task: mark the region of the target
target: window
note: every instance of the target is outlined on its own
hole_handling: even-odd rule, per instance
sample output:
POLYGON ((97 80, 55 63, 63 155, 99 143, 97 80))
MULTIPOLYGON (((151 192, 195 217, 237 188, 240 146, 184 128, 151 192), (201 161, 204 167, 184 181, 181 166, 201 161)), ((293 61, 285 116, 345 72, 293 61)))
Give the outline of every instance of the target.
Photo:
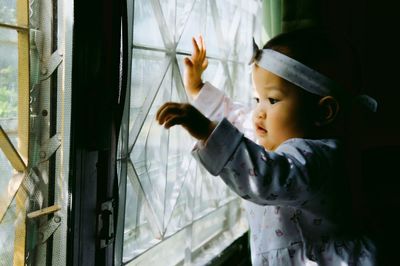
POLYGON ((122 165, 127 162, 127 176, 123 249, 123 263, 131 265, 148 265, 203 264, 211 259, 247 230, 239 198, 227 188, 220 179, 210 175, 202 168, 198 166, 190 153, 194 140, 181 128, 162 129, 155 120, 155 111, 166 101, 188 101, 183 85, 183 58, 192 52, 191 37, 202 33, 206 42, 209 64, 203 79, 209 81, 235 99, 242 100, 251 100, 251 82, 247 64, 252 52, 251 39, 256 32, 255 25, 255 17, 261 3, 257 1, 222 1, 204 0, 194 1, 172 0, 168 1, 150 0, 134 0, 133 16, 131 82, 129 113, 122 128, 120 160, 122 165))
POLYGON ((6 266, 14 262, 17 266, 24 263, 25 255, 25 204, 26 194, 23 189, 19 189, 24 177, 28 160, 29 111, 29 33, 28 26, 27 1, 1 1, 0 6, 0 129, 0 147, 2 151, 0 155, 0 204, 0 236, 1 246, 0 255, 6 266))
POLYGON ((69 126, 69 90, 64 87, 70 82, 68 72, 64 72, 62 55, 66 53, 66 61, 70 61, 71 21, 67 20, 57 24, 56 17, 64 18, 64 14, 72 14, 70 4, 64 4, 62 9, 57 12, 57 1, 15 0, 0 1, 0 205, 0 266, 29 264, 44 265, 50 261, 52 265, 65 263, 66 242, 59 239, 65 239, 67 228, 66 218, 68 198, 67 181, 69 126), (58 26, 62 29, 62 34, 57 35, 57 41, 53 40, 53 34, 57 34, 58 26), (68 45, 58 47, 59 43, 68 45), (48 254, 58 254, 52 257, 48 254), (66 36, 70 36, 66 41, 66 36))

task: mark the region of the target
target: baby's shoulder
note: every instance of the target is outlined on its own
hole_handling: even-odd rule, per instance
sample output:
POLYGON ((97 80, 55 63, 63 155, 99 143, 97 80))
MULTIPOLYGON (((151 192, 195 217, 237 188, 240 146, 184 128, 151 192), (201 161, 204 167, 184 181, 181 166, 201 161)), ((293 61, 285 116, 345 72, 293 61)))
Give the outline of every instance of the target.
POLYGON ((284 141, 276 150, 276 153, 292 156, 296 158, 310 159, 313 157, 323 157, 330 158, 335 157, 335 155, 339 153, 341 146, 341 142, 337 139, 313 139, 295 138, 284 141))

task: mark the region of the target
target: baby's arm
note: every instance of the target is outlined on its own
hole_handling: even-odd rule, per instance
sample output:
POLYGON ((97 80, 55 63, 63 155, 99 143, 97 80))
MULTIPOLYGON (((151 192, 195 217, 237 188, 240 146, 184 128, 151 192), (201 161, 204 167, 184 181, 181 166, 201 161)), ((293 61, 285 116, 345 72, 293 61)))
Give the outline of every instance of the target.
POLYGON ((241 197, 260 205, 274 205, 293 206, 297 207, 314 197, 328 180, 331 167, 329 160, 325 155, 323 149, 318 151, 311 149, 306 144, 301 147, 289 144, 284 144, 280 147, 282 152, 268 152, 262 147, 249 140, 225 119, 223 119, 208 138, 206 143, 200 142, 192 153, 212 175, 220 175, 224 182, 241 197))
POLYGON ((208 66, 208 62, 206 56, 206 46, 201 35, 198 40, 192 37, 193 51, 191 57, 186 57, 184 61, 185 68, 184 73, 185 88, 192 101, 193 106, 205 115, 205 116, 214 121, 220 121, 225 117, 242 131, 247 130, 249 135, 251 130, 251 123, 249 123, 251 116, 251 112, 250 108, 238 102, 233 101, 223 92, 216 88, 208 82, 203 83, 201 76, 204 71, 208 66))

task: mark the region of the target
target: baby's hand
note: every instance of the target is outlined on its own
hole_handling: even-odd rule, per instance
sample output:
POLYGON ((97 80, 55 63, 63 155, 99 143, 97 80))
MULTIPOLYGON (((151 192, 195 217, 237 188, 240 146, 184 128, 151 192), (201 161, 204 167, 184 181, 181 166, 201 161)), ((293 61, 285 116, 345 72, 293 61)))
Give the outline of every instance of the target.
POLYGON ((208 65, 208 61, 206 57, 206 50, 205 46, 204 41, 201 35, 200 36, 198 42, 193 36, 192 40, 193 48, 193 53, 191 57, 185 57, 184 62, 185 67, 184 72, 184 83, 187 93, 193 98, 197 96, 200 91, 203 84, 201 78, 202 72, 206 69, 208 65))
POLYGON ((216 126, 216 124, 211 121, 190 104, 184 103, 168 102, 161 106, 157 112, 156 119, 160 125, 164 124, 164 127, 168 129, 175 125, 180 125, 184 127, 191 135, 197 139, 202 140, 207 140, 207 139, 216 126))

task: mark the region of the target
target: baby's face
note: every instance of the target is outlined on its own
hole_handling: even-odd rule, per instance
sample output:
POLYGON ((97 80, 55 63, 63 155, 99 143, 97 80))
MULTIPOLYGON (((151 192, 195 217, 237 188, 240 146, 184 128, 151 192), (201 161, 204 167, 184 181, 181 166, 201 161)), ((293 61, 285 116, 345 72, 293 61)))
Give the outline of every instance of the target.
POLYGON ((270 72, 254 64, 252 75, 253 83, 258 101, 254 110, 253 121, 255 132, 260 144, 268 150, 274 150, 283 142, 291 138, 303 138, 307 136, 310 123, 306 116, 307 113, 304 99, 304 95, 301 90, 289 82, 270 72))

